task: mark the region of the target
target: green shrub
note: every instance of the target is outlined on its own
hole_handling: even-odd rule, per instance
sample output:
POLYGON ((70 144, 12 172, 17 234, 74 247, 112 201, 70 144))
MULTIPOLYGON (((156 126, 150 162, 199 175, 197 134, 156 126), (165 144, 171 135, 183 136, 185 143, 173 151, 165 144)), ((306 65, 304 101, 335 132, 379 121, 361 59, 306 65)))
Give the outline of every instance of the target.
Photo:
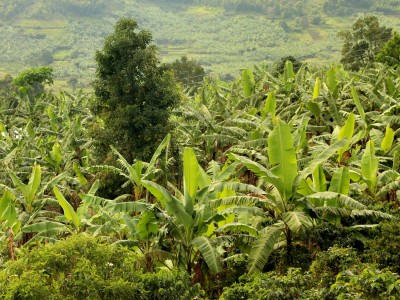
POLYGON ((316 258, 310 267, 310 272, 312 276, 313 280, 319 287, 323 288, 327 288, 335 282, 336 275, 357 263, 359 263, 359 259, 357 257, 357 253, 351 248, 341 248, 334 246, 326 251, 318 253, 316 258))
POLYGON ((337 299, 383 299, 388 300, 393 299, 398 299, 400 292, 400 277, 399 275, 388 270, 380 270, 371 265, 357 265, 350 269, 340 273, 337 277, 335 283, 331 286, 331 290, 335 295, 337 299))
POLYGON ((378 264, 379 268, 388 268, 396 273, 400 273, 400 234, 399 236, 400 228, 400 223, 396 218, 395 220, 381 223, 374 231, 375 238, 368 240, 366 244, 367 248, 368 248, 365 255, 366 260, 370 261, 374 263, 378 264))
POLYGON ((236 300, 245 299, 250 300, 289 299, 300 299, 308 287, 309 277, 308 275, 303 275, 299 269, 290 268, 286 275, 280 275, 275 272, 261 273, 247 277, 242 275, 241 282, 233 284, 231 287, 224 289, 224 291, 220 298, 222 300, 236 300))
POLYGON ((0 273, 0 299, 136 299, 140 300, 151 299, 200 299, 202 294, 199 286, 193 286, 188 275, 184 273, 163 271, 156 273, 143 274, 136 269, 135 254, 126 249, 114 247, 81 233, 55 244, 42 245, 32 249, 31 251, 24 249, 16 261, 9 261, 0 273))

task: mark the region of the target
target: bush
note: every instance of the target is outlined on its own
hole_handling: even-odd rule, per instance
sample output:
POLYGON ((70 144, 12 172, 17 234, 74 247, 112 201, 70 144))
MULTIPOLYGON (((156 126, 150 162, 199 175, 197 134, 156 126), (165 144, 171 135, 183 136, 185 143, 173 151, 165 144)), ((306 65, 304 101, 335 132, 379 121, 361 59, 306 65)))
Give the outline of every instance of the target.
POLYGON ((193 286, 188 275, 184 273, 163 271, 156 273, 143 274, 137 271, 135 254, 126 249, 114 247, 82 233, 55 244, 42 245, 29 251, 24 249, 17 260, 8 262, 0 274, 0 299, 136 299, 140 300, 151 299, 200 299, 202 294, 199 286, 193 286))
POLYGON ((375 238, 371 239, 366 243, 367 249, 365 256, 366 260, 370 261, 374 263, 378 264, 379 268, 388 268, 394 272, 400 273, 400 234, 399 236, 400 228, 400 224, 396 218, 395 220, 381 223, 379 227, 374 230, 375 238))
POLYGON ((287 273, 287 275, 280 275, 275 272, 270 272, 261 274, 257 274, 247 277, 243 276, 240 283, 236 283, 224 290, 224 291, 220 298, 222 300, 237 300, 242 299, 255 300, 264 299, 262 300, 277 299, 303 299, 302 296, 305 290, 308 288, 309 276, 301 273, 300 269, 290 268, 287 273))
POLYGON ((380 270, 371 265, 358 265, 346 271, 341 273, 337 276, 335 284, 331 285, 331 290, 337 298, 336 299, 393 299, 398 299, 398 295, 400 294, 400 276, 387 270, 380 270))
POLYGON ((316 259, 310 267, 310 271, 313 278, 320 286, 327 287, 334 283, 335 278, 338 273, 345 270, 350 267, 359 262, 357 257, 357 253, 351 248, 340 248, 335 246, 331 248, 327 251, 321 252, 317 255, 316 259))

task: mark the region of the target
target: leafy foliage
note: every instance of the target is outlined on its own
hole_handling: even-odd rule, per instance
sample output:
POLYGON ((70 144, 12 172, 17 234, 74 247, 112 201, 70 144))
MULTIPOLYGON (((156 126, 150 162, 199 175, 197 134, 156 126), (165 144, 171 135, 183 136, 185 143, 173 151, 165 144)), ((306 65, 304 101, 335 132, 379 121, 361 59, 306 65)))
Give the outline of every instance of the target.
POLYGON ((115 27, 115 32, 106 39, 103 50, 96 53, 96 60, 98 65, 97 78, 94 83, 96 102, 93 107, 94 113, 104 120, 104 129, 98 129, 95 134, 100 153, 108 153, 108 145, 113 144, 119 152, 124 153, 130 162, 134 156, 146 159, 151 157, 151 154, 167 133, 169 128, 169 115, 171 110, 179 101, 179 94, 173 82, 170 72, 164 67, 160 67, 156 56, 155 47, 151 45, 152 37, 149 31, 137 32, 138 26, 135 20, 129 19, 121 19, 115 27))
POLYGON ((398 102, 400 81, 398 69, 376 63, 357 72, 346 71, 341 65, 315 71, 312 67, 303 65, 297 70, 290 60, 286 61, 281 74, 274 75, 264 66, 243 69, 241 79, 226 83, 211 75, 206 77, 195 93, 179 91, 169 70, 159 64, 149 32, 138 30, 137 22, 123 18, 97 57, 106 64, 99 67, 95 100, 81 91, 76 94, 43 92, 28 97, 9 87, 9 78, 4 84, 5 93, 0 93, 0 193, 0 263, 4 267, 0 276, 1 297, 31 297, 52 298, 54 293, 68 291, 70 298, 153 298, 196 299, 204 296, 196 282, 204 289, 208 298, 219 298, 327 299, 349 295, 356 298, 391 297, 398 291, 396 241, 400 181, 399 168, 400 163, 398 102), (136 108, 163 103, 156 95, 164 95, 174 103, 180 98, 182 104, 173 110, 174 130, 156 118, 168 121, 172 106, 145 111, 146 121, 136 108), (132 120, 127 114, 143 121, 143 131, 124 132, 132 120), (107 139, 94 141, 89 133, 107 132, 107 139), (93 160, 99 150, 93 143, 104 147, 104 160, 93 160), (101 186, 114 191, 114 196, 109 198, 102 193, 101 186), (55 249, 54 260, 47 266, 47 254, 55 249), (138 143, 142 137, 147 140, 133 150, 129 144, 138 143), (107 175, 122 180, 109 183, 104 179, 107 175), (153 137, 158 136, 157 144, 150 146, 153 137), (239 275, 250 274, 239 282, 239 275), (386 255, 379 255, 381 249, 386 249, 386 255), (90 112, 89 107, 95 109, 96 117, 90 112), (34 273, 33 266, 43 268, 34 273), (232 288, 222 289, 235 282, 232 288))
POLYGON ((384 26, 380 26, 378 18, 374 16, 367 16, 363 18, 359 18, 353 25, 352 30, 340 31, 339 36, 344 42, 342 49, 342 56, 341 61, 345 66, 347 68, 351 70, 358 70, 362 67, 365 66, 374 61, 375 56, 380 52, 384 45, 388 42, 392 35, 392 29, 384 26))
POLYGON ((20 254, 18 261, 8 263, 0 274, 0 297, 6 298, 33 299, 31 298, 75 299, 89 298, 94 299, 164 299, 168 297, 176 299, 201 298, 201 293, 198 286, 192 286, 188 276, 182 273, 161 271, 154 274, 143 274, 137 271, 135 255, 127 249, 115 247, 87 235, 81 234, 69 238, 56 244, 37 247, 34 252, 25 251, 20 254))

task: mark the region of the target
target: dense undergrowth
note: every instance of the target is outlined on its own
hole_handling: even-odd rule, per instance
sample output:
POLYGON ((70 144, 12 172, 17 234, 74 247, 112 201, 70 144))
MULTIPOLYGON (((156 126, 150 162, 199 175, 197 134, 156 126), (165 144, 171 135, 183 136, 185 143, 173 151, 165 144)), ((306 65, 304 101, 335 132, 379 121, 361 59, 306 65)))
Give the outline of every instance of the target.
MULTIPOLYGON (((94 85, 95 95, 48 90, 45 86, 53 83, 52 68, 45 67, 23 72, 15 78, 7 77, 0 82, 0 297, 6 299, 377 299, 396 299, 400 293, 399 258, 400 116, 400 71, 390 58, 390 66, 368 60, 368 66, 357 65, 357 72, 348 71, 341 65, 315 69, 310 66, 289 60, 274 69, 264 66, 243 70, 241 79, 231 82, 222 81, 216 76, 205 77, 201 85, 185 91, 176 85, 169 66, 159 64, 148 31, 138 32, 136 21, 125 19, 117 24, 115 34, 108 38, 102 51, 97 52, 98 76, 94 85)), ((382 53, 396 53, 396 34, 382 53)))
POLYGON ((393 299, 400 293, 398 224, 399 186, 399 71, 379 65, 353 73, 338 66, 316 71, 304 64, 296 73, 287 61, 283 74, 274 77, 264 68, 246 69, 241 80, 231 83, 208 78, 195 95, 186 97, 174 114, 175 130, 163 140, 149 162, 137 160, 129 162, 114 148, 104 163, 96 162, 90 132, 103 124, 88 109, 92 100, 89 95, 47 92, 42 89, 16 90, 12 83, 4 83, 1 96, 1 183, 2 197, 0 202, 1 240, 1 296, 6 299, 80 299, 84 298, 101 299, 168 299, 208 298, 233 299, 393 299))
MULTIPOLYGON (((141 27, 152 31, 163 60, 169 62, 186 55, 194 58, 202 64, 207 72, 214 72, 227 78, 241 76, 237 70, 265 62, 270 63, 277 61, 285 54, 319 65, 340 59, 340 45, 337 40, 337 32, 350 26, 359 15, 366 13, 379 14, 382 22, 387 26, 399 29, 398 13, 400 8, 400 1, 364 0, 355 1, 329 0, 297 1, 291 0, 274 1, 236 0, 225 1, 215 0, 187 1, 175 0, 116 0, 102 1, 62 0, 55 2, 47 0, 2 0, 0 4, 0 34, 3 41, 0 45, 0 76, 8 72, 15 76, 22 71, 36 66, 49 65, 55 69, 57 87, 74 89, 82 87, 89 89, 95 70, 94 54, 119 18, 131 17, 139 21, 141 27)), ((196 77, 196 82, 201 83, 201 77, 196 77)))

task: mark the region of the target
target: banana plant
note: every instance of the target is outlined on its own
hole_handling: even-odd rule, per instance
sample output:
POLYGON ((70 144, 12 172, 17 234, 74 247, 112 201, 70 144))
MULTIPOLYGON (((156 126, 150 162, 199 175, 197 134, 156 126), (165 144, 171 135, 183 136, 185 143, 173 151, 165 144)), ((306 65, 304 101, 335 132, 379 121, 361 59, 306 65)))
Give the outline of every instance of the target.
POLYGON ((213 246, 209 238, 203 235, 207 230, 209 224, 212 220, 211 210, 207 207, 196 201, 199 184, 199 165, 193 149, 189 148, 185 148, 183 157, 184 171, 184 188, 182 201, 175 197, 167 190, 163 187, 151 181, 142 180, 143 184, 158 201, 168 217, 169 221, 169 226, 175 238, 179 243, 179 252, 182 256, 179 260, 189 272, 193 269, 196 249, 201 253, 210 270, 214 273, 220 273, 222 269, 217 251, 213 246))
POLYGON ((261 189, 243 183, 227 180, 234 171, 237 165, 229 166, 220 171, 214 172, 214 175, 209 176, 199 164, 194 151, 192 148, 184 148, 183 159, 183 191, 175 190, 175 196, 166 189, 158 184, 147 180, 143 180, 143 184, 157 200, 164 213, 164 217, 167 222, 167 226, 175 241, 178 255, 177 260, 179 266, 189 271, 194 269, 199 254, 207 265, 211 273, 218 273, 222 271, 221 261, 213 239, 215 226, 218 226, 218 222, 225 221, 225 217, 230 215, 240 208, 234 207, 228 208, 222 211, 218 211, 210 206, 210 201, 214 199, 219 195, 230 192, 264 193, 261 189))
MULTIPOLYGON (((121 186, 125 187, 129 185, 133 185, 132 193, 133 199, 137 201, 143 197, 144 191, 144 187, 141 181, 145 179, 149 180, 153 180, 158 177, 162 174, 166 174, 166 170, 162 170, 159 168, 157 168, 157 162, 159 158, 163 151, 165 151, 165 163, 168 164, 168 149, 171 137, 169 133, 163 140, 157 148, 152 157, 149 163, 144 162, 140 160, 136 160, 133 164, 130 164, 115 148, 111 146, 112 151, 118 158, 118 162, 121 166, 121 168, 114 167, 110 166, 93 166, 88 168, 88 171, 111 171, 117 173, 122 176, 128 180, 121 186)), ((146 194, 146 199, 148 198, 148 194, 146 194)))
POLYGON ((35 203, 38 199, 36 194, 38 190, 41 183, 41 169, 40 165, 33 165, 32 172, 28 183, 24 184, 13 172, 10 172, 9 175, 17 189, 22 193, 22 197, 20 199, 24 207, 24 210, 29 213, 33 213, 35 203))
POLYGON ((249 255, 249 272, 254 272, 263 268, 273 250, 282 246, 286 247, 287 260, 290 261, 291 251, 293 240, 301 232, 313 226, 318 219, 332 220, 336 217, 343 215, 373 215, 383 217, 390 217, 381 213, 367 210, 365 206, 353 199, 347 196, 349 187, 349 170, 345 167, 337 170, 330 183, 329 191, 326 191, 326 179, 323 173, 322 164, 337 152, 348 144, 346 139, 340 140, 325 149, 314 157, 302 170, 298 170, 298 162, 291 133, 290 126, 282 121, 278 121, 268 138, 268 159, 269 165, 265 166, 248 158, 234 154, 229 154, 230 158, 239 162, 258 176, 261 186, 265 186, 266 190, 265 198, 260 199, 259 203, 274 221, 273 224, 257 231, 256 238, 253 243, 249 255))
POLYGON ((3 245, 2 249, 5 244, 8 249, 10 259, 14 260, 15 258, 14 243, 14 239, 15 235, 19 232, 21 226, 21 222, 17 217, 17 212, 15 206, 15 196, 7 189, 0 200, 0 227, 3 234, 0 239, 0 243, 3 245))

